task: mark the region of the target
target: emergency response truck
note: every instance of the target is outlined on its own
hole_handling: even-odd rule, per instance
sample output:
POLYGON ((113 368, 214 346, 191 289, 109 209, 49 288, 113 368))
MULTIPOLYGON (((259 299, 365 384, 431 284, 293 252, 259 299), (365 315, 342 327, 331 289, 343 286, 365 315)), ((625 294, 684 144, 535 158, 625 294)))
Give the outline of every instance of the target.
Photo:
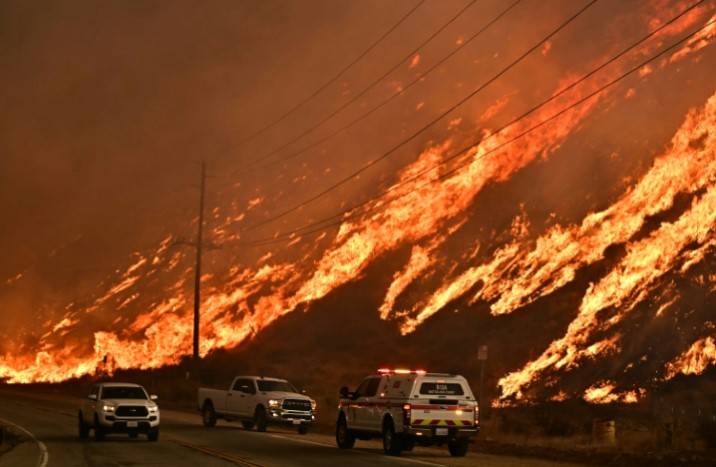
POLYGON ((365 378, 355 391, 350 392, 347 387, 341 388, 336 429, 337 446, 342 449, 352 448, 356 440, 382 437, 385 454, 397 456, 404 450, 410 451, 415 445, 447 444, 451 456, 464 456, 468 449, 469 440, 479 432, 479 411, 478 404, 465 378, 459 375, 426 372, 422 370, 380 369, 376 374, 365 378))

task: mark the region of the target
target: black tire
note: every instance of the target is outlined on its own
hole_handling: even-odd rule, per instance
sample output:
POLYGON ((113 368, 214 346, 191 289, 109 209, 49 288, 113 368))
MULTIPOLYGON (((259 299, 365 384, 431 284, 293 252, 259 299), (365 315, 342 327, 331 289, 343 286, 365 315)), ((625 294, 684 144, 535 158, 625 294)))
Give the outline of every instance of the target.
POLYGON ((448 442, 448 449, 452 457, 464 457, 468 451, 469 443, 469 439, 466 438, 462 439, 453 439, 448 442))
POLYGON ((340 415, 336 425, 336 438, 337 446, 341 449, 350 449, 354 447, 356 439, 353 433, 348 428, 346 420, 344 416, 340 415))
POLYGON ((402 441, 398 435, 396 435, 393 424, 392 420, 385 420, 383 428, 383 446, 385 454, 392 456, 400 456, 402 449, 402 441))
POLYGON ((211 403, 205 403, 202 409, 202 422, 205 427, 213 427, 216 425, 217 419, 215 411, 211 403))
POLYGON ((244 429, 249 430, 253 429, 255 424, 253 420, 243 420, 241 423, 244 429))
POLYGON ((147 435, 148 441, 152 442, 156 442, 159 440, 159 436, 160 432, 159 428, 157 428, 149 431, 147 435))
POLYGON ((105 432, 104 430, 99 423, 98 417, 95 414, 94 421, 94 427, 93 425, 94 437, 95 441, 102 442, 105 438, 105 432))
POLYGON ((81 412, 79 412, 78 415, 78 430, 79 438, 83 440, 88 438, 89 436, 90 428, 84 421, 83 416, 81 412))
POLYGON ((306 435, 309 431, 309 425, 307 424, 302 424, 298 426, 297 430, 298 434, 302 435, 306 435))
POLYGON ((256 427, 256 431, 261 432, 265 432, 267 428, 267 418, 265 409, 261 405, 255 409, 254 422, 256 427))
POLYGON ((402 441, 402 447, 404 451, 411 451, 415 448, 416 442, 414 438, 403 438, 402 441))

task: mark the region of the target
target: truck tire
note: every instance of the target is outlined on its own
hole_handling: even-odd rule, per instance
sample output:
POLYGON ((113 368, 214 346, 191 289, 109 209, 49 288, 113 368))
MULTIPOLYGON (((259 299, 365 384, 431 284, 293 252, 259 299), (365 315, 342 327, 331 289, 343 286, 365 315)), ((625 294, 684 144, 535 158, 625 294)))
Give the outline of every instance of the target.
POLYGON ((241 423, 244 428, 244 429, 249 430, 253 429, 255 424, 253 420, 243 420, 241 423))
POLYGON ((393 424, 392 420, 388 419, 384 422, 383 431, 383 445, 385 454, 392 456, 400 456, 402 449, 402 445, 400 437, 396 435, 393 424))
POLYGON ((206 401, 202 409, 202 422, 205 427, 213 427, 216 425, 217 419, 215 411, 212 404, 206 401))
POLYGON ((345 416, 341 414, 337 422, 336 427, 336 438, 337 446, 341 449, 350 449, 354 447, 356 438, 352 432, 348 428, 345 416))
POLYGON ((466 438, 462 439, 451 439, 448 443, 448 449, 451 456, 456 457, 464 457, 468 451, 469 443, 469 439, 466 438))
POLYGON ((95 441, 102 442, 105 438, 105 434, 104 430, 100 424, 97 415, 95 415, 94 420, 94 424, 93 428, 94 432, 94 437, 95 441))
POLYGON ((254 420, 255 425, 258 432, 265 432, 267 428, 267 418, 265 409, 261 406, 258 406, 255 411, 254 420))
POLYGON ((309 431, 309 425, 307 424, 302 424, 298 426, 297 430, 298 434, 302 435, 306 435, 309 431))
POLYGON ((158 441, 160 432, 159 428, 157 428, 149 431, 147 435, 148 441, 153 442, 154 442, 158 441))
POLYGON ((80 411, 78 414, 78 426, 79 438, 84 440, 88 438, 89 436, 90 427, 84 422, 83 414, 80 411))
POLYGON ((403 438, 402 441, 402 446, 403 450, 408 451, 412 451, 414 448, 416 444, 416 440, 414 438, 410 437, 411 438, 403 438))

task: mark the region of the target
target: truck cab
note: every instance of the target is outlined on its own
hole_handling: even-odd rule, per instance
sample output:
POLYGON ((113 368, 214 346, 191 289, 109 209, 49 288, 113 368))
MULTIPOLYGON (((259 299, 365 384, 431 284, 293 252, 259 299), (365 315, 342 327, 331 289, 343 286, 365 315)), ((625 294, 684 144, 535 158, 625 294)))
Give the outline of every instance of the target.
POLYGON ((465 377, 444 373, 428 373, 422 370, 380 369, 376 374, 366 377, 353 392, 346 387, 341 389, 338 417, 336 425, 336 440, 339 447, 345 449, 353 447, 355 440, 382 437, 385 453, 391 455, 399 455, 404 450, 411 450, 416 443, 426 445, 446 443, 452 456, 465 456, 469 442, 479 431, 479 413, 478 404, 465 377))

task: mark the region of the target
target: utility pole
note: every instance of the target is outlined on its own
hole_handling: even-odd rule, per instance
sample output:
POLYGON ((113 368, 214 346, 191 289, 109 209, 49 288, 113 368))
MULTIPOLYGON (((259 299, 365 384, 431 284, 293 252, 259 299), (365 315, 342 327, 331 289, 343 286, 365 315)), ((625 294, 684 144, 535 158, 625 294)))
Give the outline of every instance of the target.
POLYGON ((201 287, 201 268, 203 241, 204 207, 205 193, 206 169, 205 161, 201 161, 201 168, 200 197, 197 236, 195 245, 196 249, 195 281, 194 286, 194 317, 193 340, 193 360, 198 363, 200 356, 199 352, 200 332, 200 303, 201 295, 200 291, 201 287))

